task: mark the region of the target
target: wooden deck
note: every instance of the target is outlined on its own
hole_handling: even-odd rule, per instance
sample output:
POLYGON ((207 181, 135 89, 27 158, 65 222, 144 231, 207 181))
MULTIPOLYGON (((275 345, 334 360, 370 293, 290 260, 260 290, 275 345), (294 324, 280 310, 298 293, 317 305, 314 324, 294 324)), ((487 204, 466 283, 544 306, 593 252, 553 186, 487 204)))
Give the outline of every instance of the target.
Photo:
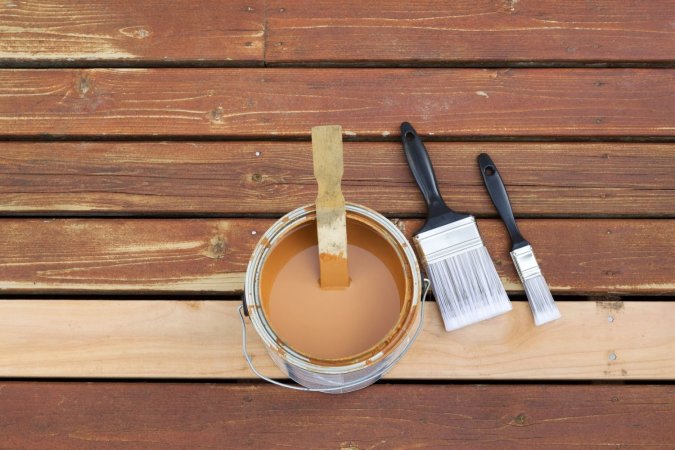
MULTIPOLYGON (((675 443, 675 109, 675 4, 671 1, 456 0, 447 2, 227 0, 160 1, 8 0, 0 4, 0 446, 4 448, 313 448, 352 449, 419 448, 642 447, 671 448, 675 443), (342 396, 290 392, 256 381, 242 357, 237 308, 248 258, 261 233, 279 216, 316 198, 309 138, 312 125, 341 124, 345 132, 344 197, 387 214, 409 237, 424 216, 424 205, 403 156, 397 128, 406 119, 425 137, 446 200, 457 210, 474 213, 501 277, 515 304, 513 313, 447 334, 432 303, 422 335, 399 365, 373 387, 342 396), (499 166, 524 233, 532 243, 564 318, 536 329, 508 253, 508 237, 483 187, 474 158, 487 151, 499 166)), ((280 376, 252 331, 250 347, 257 365, 271 376, 280 376)))

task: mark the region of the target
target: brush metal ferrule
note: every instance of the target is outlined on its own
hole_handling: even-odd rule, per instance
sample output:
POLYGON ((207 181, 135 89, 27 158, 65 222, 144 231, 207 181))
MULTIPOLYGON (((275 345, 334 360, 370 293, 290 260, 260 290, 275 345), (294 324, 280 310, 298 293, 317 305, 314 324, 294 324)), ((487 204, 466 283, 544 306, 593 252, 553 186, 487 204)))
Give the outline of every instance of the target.
POLYGON ((514 250, 510 253, 519 276, 523 282, 528 279, 539 276, 542 274, 531 246, 527 244, 527 246, 514 250))
POLYGON ((429 265, 452 256, 483 246, 483 242, 479 233, 475 219, 472 215, 464 219, 444 225, 440 227, 421 233, 413 237, 413 241, 421 254, 425 265, 429 265))

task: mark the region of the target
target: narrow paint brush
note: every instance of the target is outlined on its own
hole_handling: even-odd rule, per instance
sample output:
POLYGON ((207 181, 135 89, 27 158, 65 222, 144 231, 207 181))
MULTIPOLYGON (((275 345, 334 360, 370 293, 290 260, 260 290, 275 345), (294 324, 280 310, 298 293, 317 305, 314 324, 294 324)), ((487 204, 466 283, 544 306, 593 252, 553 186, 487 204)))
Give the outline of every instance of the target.
POLYGON ((512 307, 486 248, 483 243, 474 216, 454 212, 444 202, 439 191, 430 159, 423 143, 412 126, 408 122, 401 124, 401 138, 408 163, 427 205, 427 221, 414 235, 413 240, 430 280, 436 299, 441 311, 446 331, 454 330, 510 311, 512 307))
POLYGON ((534 317, 535 325, 539 326, 560 318, 560 314, 534 255, 531 245, 521 234, 515 220, 509 198, 501 177, 495 165, 489 156, 484 153, 478 156, 479 167, 488 192, 509 233, 512 243, 511 256, 523 285, 534 317))

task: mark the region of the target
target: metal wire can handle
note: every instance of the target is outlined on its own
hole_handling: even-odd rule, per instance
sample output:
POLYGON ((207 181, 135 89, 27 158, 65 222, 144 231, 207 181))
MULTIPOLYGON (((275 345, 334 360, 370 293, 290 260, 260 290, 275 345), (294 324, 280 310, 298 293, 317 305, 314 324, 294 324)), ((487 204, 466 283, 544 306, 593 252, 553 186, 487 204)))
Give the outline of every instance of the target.
POLYGON ((251 357, 247 350, 247 336, 246 325, 244 315, 244 306, 240 305, 238 308, 242 329, 242 349, 243 355, 249 367, 256 376, 263 380, 275 385, 292 390, 310 392, 321 392, 325 393, 339 391, 350 388, 380 377, 394 366, 405 355, 412 344, 417 338, 423 327, 425 312, 425 304, 431 282, 425 278, 422 298, 420 308, 420 322, 408 345, 402 351, 388 366, 374 373, 363 379, 345 384, 338 387, 328 388, 309 388, 297 385, 293 385, 277 381, 262 374, 255 368, 251 357))

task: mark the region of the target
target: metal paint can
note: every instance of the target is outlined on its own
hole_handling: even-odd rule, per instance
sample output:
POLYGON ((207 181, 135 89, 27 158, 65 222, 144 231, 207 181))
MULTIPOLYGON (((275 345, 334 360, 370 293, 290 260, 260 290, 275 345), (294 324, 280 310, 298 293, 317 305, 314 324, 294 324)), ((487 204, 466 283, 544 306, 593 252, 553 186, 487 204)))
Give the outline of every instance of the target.
POLYGON ((245 279, 244 304, 239 308, 242 323, 243 353, 249 365, 256 375, 274 384, 298 390, 332 393, 345 393, 366 387, 381 378, 404 355, 419 333, 423 323, 424 303, 430 283, 422 278, 418 262, 414 252, 402 232, 390 221, 379 213, 360 205, 346 203, 347 221, 354 220, 371 229, 396 251, 405 279, 405 290, 397 324, 378 343, 359 355, 339 360, 325 360, 307 357, 287 345, 275 334, 266 316, 261 295, 260 276, 268 256, 276 244, 299 228, 315 221, 314 205, 301 207, 287 214, 272 225, 261 238, 254 250, 248 265, 245 279), (277 367, 287 376, 303 387, 290 385, 266 377, 256 370, 246 349, 245 313, 249 318, 253 327, 262 340, 269 355, 277 367))

